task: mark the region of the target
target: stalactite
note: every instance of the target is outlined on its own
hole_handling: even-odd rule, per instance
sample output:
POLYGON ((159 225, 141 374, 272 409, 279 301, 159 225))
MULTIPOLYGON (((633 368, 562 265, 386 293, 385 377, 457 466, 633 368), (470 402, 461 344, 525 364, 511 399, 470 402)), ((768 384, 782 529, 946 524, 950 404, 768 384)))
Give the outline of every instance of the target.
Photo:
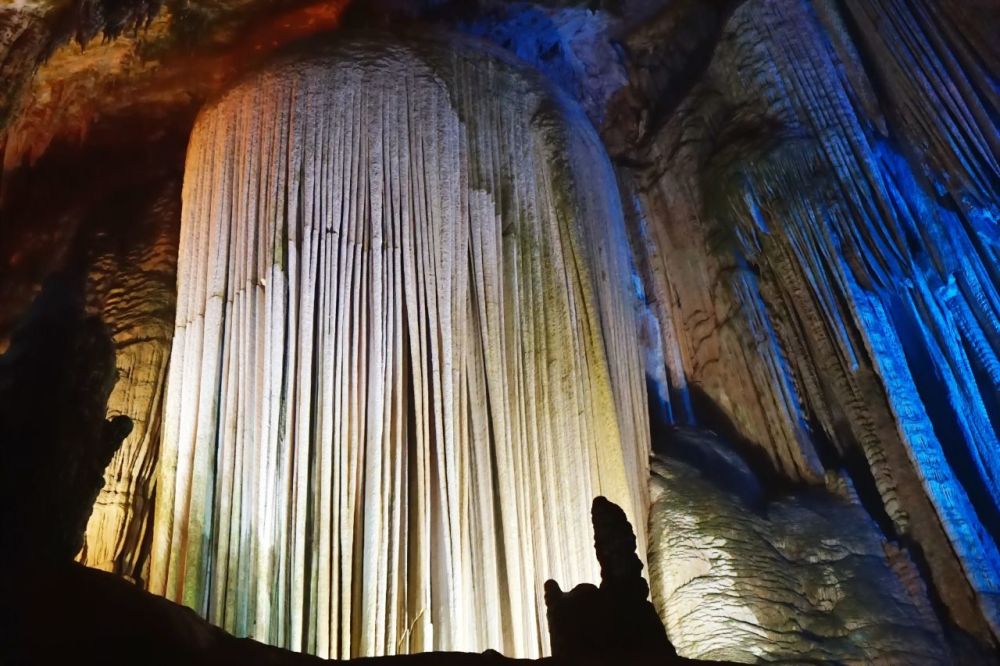
MULTIPOLYGON (((861 497, 886 534, 901 539, 936 592, 942 617, 989 645, 1000 632, 1000 552, 998 548, 1000 477, 996 358, 1000 355, 1000 281, 996 219, 1000 172, 995 155, 997 92, 982 75, 991 46, 955 33, 955 24, 987 10, 956 2, 749 0, 734 12, 707 72, 645 151, 628 154, 639 201, 658 247, 648 269, 654 298, 665 298, 664 284, 684 295, 663 325, 677 327, 686 380, 705 394, 705 401, 788 477, 816 484, 825 469, 849 469, 861 497)), ((653 78, 634 74, 629 84, 645 94, 653 78)))
POLYGON ((546 578, 597 582, 587 515, 592 497, 603 494, 625 508, 633 525, 645 525, 648 442, 641 360, 636 341, 631 265, 614 174, 585 116, 527 72, 475 44, 422 38, 402 46, 362 40, 290 55, 236 87, 201 113, 191 138, 186 169, 178 269, 177 321, 167 389, 150 589, 191 606, 225 628, 266 641, 331 656, 492 647, 526 657, 546 651, 541 585, 546 578))

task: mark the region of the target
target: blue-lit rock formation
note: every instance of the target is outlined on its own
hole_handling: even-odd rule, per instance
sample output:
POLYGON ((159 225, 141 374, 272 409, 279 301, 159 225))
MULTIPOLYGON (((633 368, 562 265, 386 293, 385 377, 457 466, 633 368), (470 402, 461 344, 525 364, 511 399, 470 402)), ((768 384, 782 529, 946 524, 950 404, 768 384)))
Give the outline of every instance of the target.
MULTIPOLYGON (((943 2, 802 2, 798 0, 750 0, 729 19, 710 64, 668 119, 622 133, 635 139, 620 148, 635 203, 645 281, 651 307, 659 315, 675 413, 681 421, 692 403, 694 420, 725 423, 788 479, 819 485, 827 471, 845 469, 883 533, 907 547, 928 580, 941 617, 988 643, 998 630, 1000 578, 998 551, 998 353, 1000 346, 998 203, 996 50, 979 32, 990 10, 943 2)), ((629 117, 621 108, 672 90, 638 69, 609 117, 629 117)), ((624 42, 633 51, 656 49, 644 37, 657 32, 649 27, 624 42)))

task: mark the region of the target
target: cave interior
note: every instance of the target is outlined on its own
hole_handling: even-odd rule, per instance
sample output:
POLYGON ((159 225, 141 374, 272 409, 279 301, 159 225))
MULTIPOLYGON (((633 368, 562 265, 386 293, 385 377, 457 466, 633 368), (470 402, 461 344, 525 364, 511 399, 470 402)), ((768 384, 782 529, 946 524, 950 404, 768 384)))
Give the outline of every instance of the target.
POLYGON ((579 663, 1000 664, 1000 0, 6 0, 0 6, 0 517, 4 530, 0 663, 318 664, 331 659, 373 664, 579 663))

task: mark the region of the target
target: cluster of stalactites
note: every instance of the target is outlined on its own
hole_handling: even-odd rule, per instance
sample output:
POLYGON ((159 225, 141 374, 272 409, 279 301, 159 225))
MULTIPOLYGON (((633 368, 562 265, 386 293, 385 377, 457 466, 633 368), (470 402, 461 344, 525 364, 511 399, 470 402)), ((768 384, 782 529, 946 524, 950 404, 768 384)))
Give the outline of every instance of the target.
POLYGON ((648 440, 641 363, 634 327, 629 255, 611 167, 585 117, 545 91, 529 74, 472 47, 425 42, 407 47, 359 43, 278 64, 242 84, 201 114, 190 141, 184 188, 175 340, 168 381, 151 577, 152 590, 184 602, 230 631, 328 657, 449 649, 495 649, 529 657, 546 651, 542 583, 547 579, 597 581, 587 510, 594 495, 605 495, 625 508, 634 526, 644 525, 648 440))
POLYGON ((652 144, 651 168, 639 196, 663 261, 649 284, 661 316, 665 355, 678 394, 690 386, 701 404, 716 408, 742 437, 759 444, 775 468, 791 478, 819 485, 826 472, 846 467, 887 534, 917 544, 951 621, 987 643, 1000 633, 1000 455, 1000 232, 1000 167, 995 113, 1000 97, 985 71, 995 59, 961 1, 847 0, 837 5, 786 0, 747 0, 732 17, 707 72, 652 144))

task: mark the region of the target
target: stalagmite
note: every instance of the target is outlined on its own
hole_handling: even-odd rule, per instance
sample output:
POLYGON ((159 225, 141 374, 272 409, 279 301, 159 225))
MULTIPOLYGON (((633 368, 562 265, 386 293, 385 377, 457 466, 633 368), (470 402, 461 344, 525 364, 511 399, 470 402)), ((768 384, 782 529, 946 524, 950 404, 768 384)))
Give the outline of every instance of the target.
POLYGON ((301 49, 254 75, 201 112, 190 140, 184 185, 176 328, 166 396, 150 587, 236 633, 324 656, 366 655, 440 649, 479 650, 492 647, 512 655, 534 656, 547 651, 541 591, 544 579, 598 582, 588 518, 591 499, 601 494, 625 508, 632 525, 645 526, 648 431, 641 359, 636 342, 631 265, 614 174, 584 114, 542 84, 541 78, 472 42, 424 37, 400 45, 367 38, 301 49))

